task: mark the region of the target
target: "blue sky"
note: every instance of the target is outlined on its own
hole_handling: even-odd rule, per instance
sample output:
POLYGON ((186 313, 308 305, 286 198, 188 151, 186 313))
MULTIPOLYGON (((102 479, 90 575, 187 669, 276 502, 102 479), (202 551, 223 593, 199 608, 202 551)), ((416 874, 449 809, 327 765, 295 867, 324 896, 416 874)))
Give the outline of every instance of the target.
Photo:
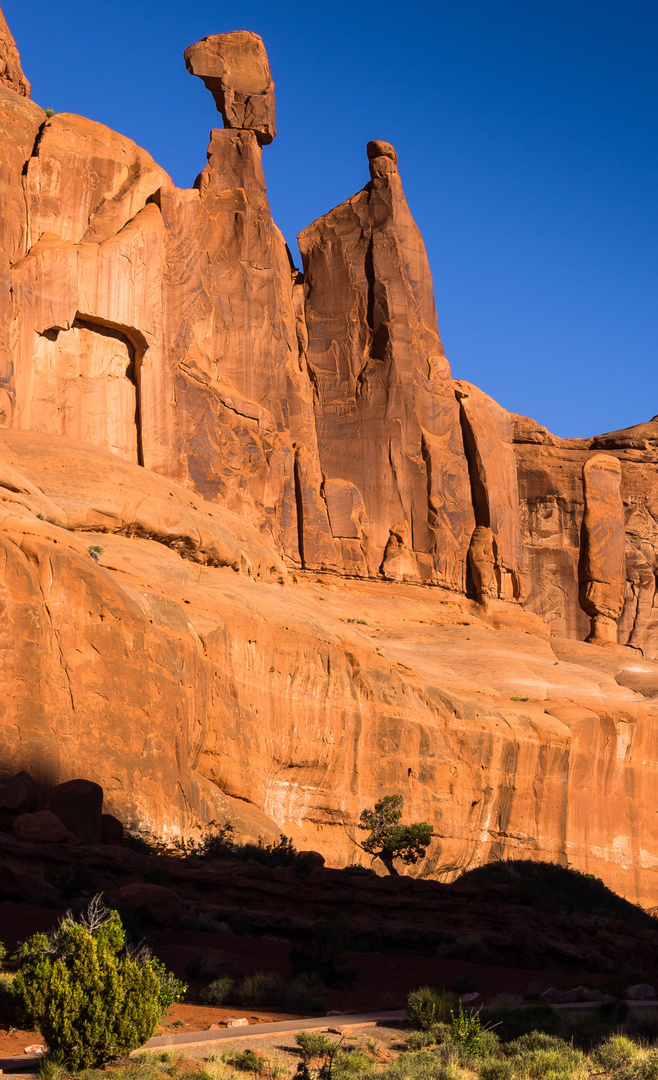
POLYGON ((658 4, 653 0, 436 0, 428 2, 316 0, 311 4, 249 0, 237 5, 208 0, 116 0, 110 5, 78 0, 0 0, 17 42, 35 99, 43 106, 90 116, 144 145, 180 186, 189 186, 203 166, 210 127, 222 125, 209 92, 185 71, 182 50, 203 35, 237 29, 253 29, 265 39, 276 83, 278 138, 263 153, 273 214, 292 248, 300 229, 363 186, 368 178, 365 143, 375 137, 395 144, 407 198, 425 238, 433 274, 440 329, 455 376, 475 382, 510 410, 528 414, 560 435, 591 435, 650 419, 658 410, 658 4))

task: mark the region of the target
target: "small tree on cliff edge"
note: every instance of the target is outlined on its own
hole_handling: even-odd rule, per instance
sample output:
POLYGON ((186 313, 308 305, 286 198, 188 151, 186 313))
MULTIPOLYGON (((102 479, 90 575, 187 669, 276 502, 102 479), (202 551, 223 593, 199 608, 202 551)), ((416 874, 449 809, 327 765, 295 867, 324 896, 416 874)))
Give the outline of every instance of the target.
POLYGON ((400 859, 407 864, 414 864, 426 856, 426 850, 433 837, 433 827, 425 822, 418 822, 407 825, 400 824, 404 801, 402 795, 390 795, 383 798, 376 803, 373 810, 365 809, 360 813, 359 830, 370 830, 370 834, 362 844, 358 844, 364 851, 383 862, 390 875, 399 876, 394 864, 394 859, 400 859))

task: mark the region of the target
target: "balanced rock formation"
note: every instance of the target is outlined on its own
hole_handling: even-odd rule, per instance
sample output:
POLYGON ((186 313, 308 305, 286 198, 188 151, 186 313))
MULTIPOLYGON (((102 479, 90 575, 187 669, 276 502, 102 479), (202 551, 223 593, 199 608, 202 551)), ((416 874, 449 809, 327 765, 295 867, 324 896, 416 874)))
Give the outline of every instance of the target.
MULTIPOLYGON (((361 857, 348 837, 362 810, 385 792, 404 794, 409 819, 431 821, 438 837, 422 870, 445 879, 486 859, 527 856, 564 862, 596 874, 635 900, 657 903, 658 834, 653 815, 658 686, 658 617, 655 599, 658 552, 658 420, 590 439, 559 439, 530 419, 511 415, 470 383, 453 381, 440 339, 427 254, 404 196, 394 148, 381 140, 367 144, 370 178, 363 189, 301 231, 302 274, 271 217, 262 165, 262 145, 275 136, 273 86, 261 39, 243 32, 206 38, 187 51, 186 63, 213 91, 227 126, 211 133, 207 163, 192 189, 180 190, 144 150, 102 125, 66 113, 46 118, 14 74, 0 88, 0 765, 49 787, 86 776, 104 787, 108 812, 131 829, 166 840, 196 834, 212 821, 231 820, 244 837, 287 835, 341 864, 361 857)), ((96 797, 94 838, 104 830, 96 797)), ((14 55, 4 43, 6 71, 14 55)))
POLYGON ((253 32, 239 31, 206 37, 188 48, 184 54, 188 72, 201 78, 213 95, 218 110, 222 115, 225 127, 240 130, 251 130, 255 132, 261 145, 271 143, 276 134, 274 85, 266 52, 261 38, 253 32))

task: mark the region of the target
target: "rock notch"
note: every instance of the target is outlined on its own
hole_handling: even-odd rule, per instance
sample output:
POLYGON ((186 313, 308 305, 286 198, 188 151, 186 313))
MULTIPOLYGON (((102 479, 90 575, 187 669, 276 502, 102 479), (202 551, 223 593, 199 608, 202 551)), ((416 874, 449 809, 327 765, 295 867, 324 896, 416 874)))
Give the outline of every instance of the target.
POLYGON ((201 78, 213 96, 226 128, 254 131, 260 144, 270 144, 276 135, 274 84, 265 47, 259 35, 245 30, 208 36, 189 47, 184 53, 187 69, 190 73, 201 78))

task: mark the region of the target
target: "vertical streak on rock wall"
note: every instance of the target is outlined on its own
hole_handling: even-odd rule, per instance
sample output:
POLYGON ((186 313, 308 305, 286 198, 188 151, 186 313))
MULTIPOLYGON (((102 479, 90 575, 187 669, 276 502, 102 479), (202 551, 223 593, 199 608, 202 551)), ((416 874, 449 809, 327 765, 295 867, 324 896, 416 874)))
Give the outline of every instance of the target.
POLYGON ((625 518, 620 489, 621 483, 621 467, 618 459, 608 455, 599 454, 588 459, 583 466, 583 483, 585 503, 580 570, 580 605, 591 618, 591 632, 588 640, 600 643, 617 642, 617 623, 623 608, 625 584, 625 518))
POLYGON ((308 227, 299 237, 305 273, 308 358, 317 386, 316 419, 321 466, 326 482, 346 481, 363 501, 369 532, 363 545, 369 573, 387 572, 393 548, 394 575, 464 588, 465 560, 473 522, 468 476, 461 443, 458 408, 448 382, 449 370, 438 333, 430 272, 422 239, 405 202, 393 148, 384 143, 369 143, 371 181, 362 191, 308 227))

